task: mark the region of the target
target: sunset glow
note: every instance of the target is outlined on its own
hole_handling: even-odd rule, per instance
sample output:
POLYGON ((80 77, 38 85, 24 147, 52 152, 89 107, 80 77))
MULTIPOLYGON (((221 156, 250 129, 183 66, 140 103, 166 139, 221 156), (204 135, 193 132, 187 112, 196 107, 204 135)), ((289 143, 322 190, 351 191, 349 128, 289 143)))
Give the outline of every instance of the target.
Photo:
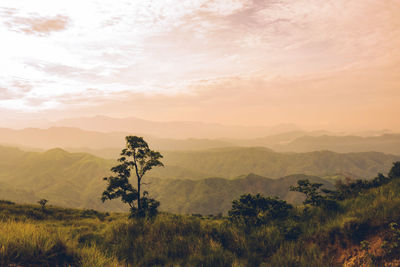
POLYGON ((12 126, 10 119, 57 119, 69 117, 103 115, 118 117, 136 117, 163 121, 178 120, 250 125, 269 125, 283 123, 293 123, 302 127, 348 130, 380 128, 399 130, 400 98, 400 2, 396 0, 303 0, 255 1, 236 0, 148 1, 108 0, 66 1, 42 0, 32 1, 2 0, 0 6, 0 123, 12 126))

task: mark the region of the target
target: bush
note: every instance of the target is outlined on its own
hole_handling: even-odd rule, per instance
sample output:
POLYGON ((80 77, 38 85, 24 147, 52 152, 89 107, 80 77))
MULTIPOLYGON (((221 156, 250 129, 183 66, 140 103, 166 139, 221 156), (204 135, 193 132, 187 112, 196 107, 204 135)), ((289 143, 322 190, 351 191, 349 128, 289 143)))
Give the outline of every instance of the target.
POLYGON ((288 217, 289 211, 293 208, 292 205, 288 204, 283 200, 279 200, 278 198, 264 197, 260 194, 254 195, 249 194, 245 195, 242 195, 239 200, 234 200, 232 204, 232 209, 228 213, 231 221, 237 224, 249 226, 258 226, 267 224, 272 221, 278 219, 282 220, 288 217))
POLYGON ((0 200, 0 204, 13 205, 15 205, 15 203, 11 201, 5 200, 0 200))
POLYGON ((383 250, 384 249, 385 253, 388 257, 393 258, 395 257, 400 258, 400 226, 396 223, 390 223, 389 226, 389 230, 386 236, 382 245, 383 250))

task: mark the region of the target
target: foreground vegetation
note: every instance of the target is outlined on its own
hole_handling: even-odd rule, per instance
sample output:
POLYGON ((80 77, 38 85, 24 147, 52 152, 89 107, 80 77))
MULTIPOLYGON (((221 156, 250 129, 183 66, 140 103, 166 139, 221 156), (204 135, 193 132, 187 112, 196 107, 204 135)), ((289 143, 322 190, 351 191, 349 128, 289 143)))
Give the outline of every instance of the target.
MULTIPOLYGON (((140 218, 128 219, 125 213, 100 213, 93 210, 78 210, 36 205, 18 205, 3 200, 0 204, 0 266, 6 266, 14 264, 25 266, 168 266, 357 266, 398 266, 399 260, 400 188, 400 178, 384 180, 382 184, 374 186, 369 184, 361 186, 354 196, 350 195, 342 200, 337 201, 338 205, 333 211, 321 206, 305 205, 307 206, 285 208, 285 214, 277 220, 268 220, 255 226, 238 223, 221 216, 217 217, 194 215, 177 215, 162 213, 152 220, 140 218)), ((283 204, 277 200, 269 199, 269 203, 283 204)))

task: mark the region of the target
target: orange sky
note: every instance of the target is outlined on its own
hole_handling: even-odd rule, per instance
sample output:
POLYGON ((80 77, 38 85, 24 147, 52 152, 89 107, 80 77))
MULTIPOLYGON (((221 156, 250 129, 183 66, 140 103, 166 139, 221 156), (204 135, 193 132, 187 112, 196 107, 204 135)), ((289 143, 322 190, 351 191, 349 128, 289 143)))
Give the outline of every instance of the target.
POLYGON ((154 120, 190 120, 230 124, 267 125, 291 123, 310 129, 346 130, 391 129, 400 132, 400 0, 290 0, 258 1, 194 0, 190 1, 72 0, 67 1, 41 0, 1 0, 0 6, 0 126, 15 125, 29 119, 55 119, 78 116, 90 116, 99 114, 118 117, 134 116, 154 120))

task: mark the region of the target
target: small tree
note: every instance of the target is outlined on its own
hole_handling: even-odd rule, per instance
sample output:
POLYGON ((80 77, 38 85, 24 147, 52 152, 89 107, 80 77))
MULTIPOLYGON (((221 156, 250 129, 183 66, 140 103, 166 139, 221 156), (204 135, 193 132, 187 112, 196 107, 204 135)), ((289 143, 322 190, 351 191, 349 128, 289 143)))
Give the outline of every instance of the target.
POLYGON ((306 198, 304 202, 303 202, 306 206, 306 204, 310 204, 313 206, 320 206, 325 198, 321 195, 320 187, 324 184, 318 183, 312 183, 307 179, 305 180, 298 180, 297 185, 298 186, 290 186, 290 191, 295 191, 300 192, 305 194, 306 198))
POLYGON ((163 165, 161 161, 162 155, 158 152, 149 149, 147 142, 142 137, 132 136, 126 136, 126 148, 121 151, 121 157, 117 160, 121 163, 111 168, 111 170, 115 175, 103 178, 108 182, 106 190, 103 192, 101 200, 103 201, 121 198, 122 203, 127 203, 130 207, 131 217, 137 217, 154 216, 157 212, 159 202, 148 197, 148 192, 145 191, 141 194, 143 176, 154 167, 163 165), (132 172, 136 175, 136 187, 135 189, 129 180, 132 172))
POLYGON ((229 219, 233 222, 250 226, 257 226, 261 225, 266 224, 273 220, 286 218, 293 207, 285 201, 277 198, 265 197, 259 194, 255 195, 247 194, 241 196, 239 200, 234 200, 232 203, 232 208, 229 212, 229 219))
POLYGON ((48 202, 48 200, 46 199, 42 199, 37 202, 41 207, 43 211, 44 209, 45 211, 46 205, 48 202))
POLYGON ((400 178, 400 161, 396 161, 398 162, 394 162, 392 167, 388 174, 388 175, 391 179, 400 178))
POLYGON ((334 210, 338 208, 339 206, 336 200, 340 197, 337 192, 322 188, 323 184, 319 183, 312 183, 308 179, 304 180, 297 180, 297 186, 290 186, 290 191, 295 191, 300 192, 305 194, 306 198, 303 204, 309 204, 313 206, 322 206, 327 209, 334 210))

